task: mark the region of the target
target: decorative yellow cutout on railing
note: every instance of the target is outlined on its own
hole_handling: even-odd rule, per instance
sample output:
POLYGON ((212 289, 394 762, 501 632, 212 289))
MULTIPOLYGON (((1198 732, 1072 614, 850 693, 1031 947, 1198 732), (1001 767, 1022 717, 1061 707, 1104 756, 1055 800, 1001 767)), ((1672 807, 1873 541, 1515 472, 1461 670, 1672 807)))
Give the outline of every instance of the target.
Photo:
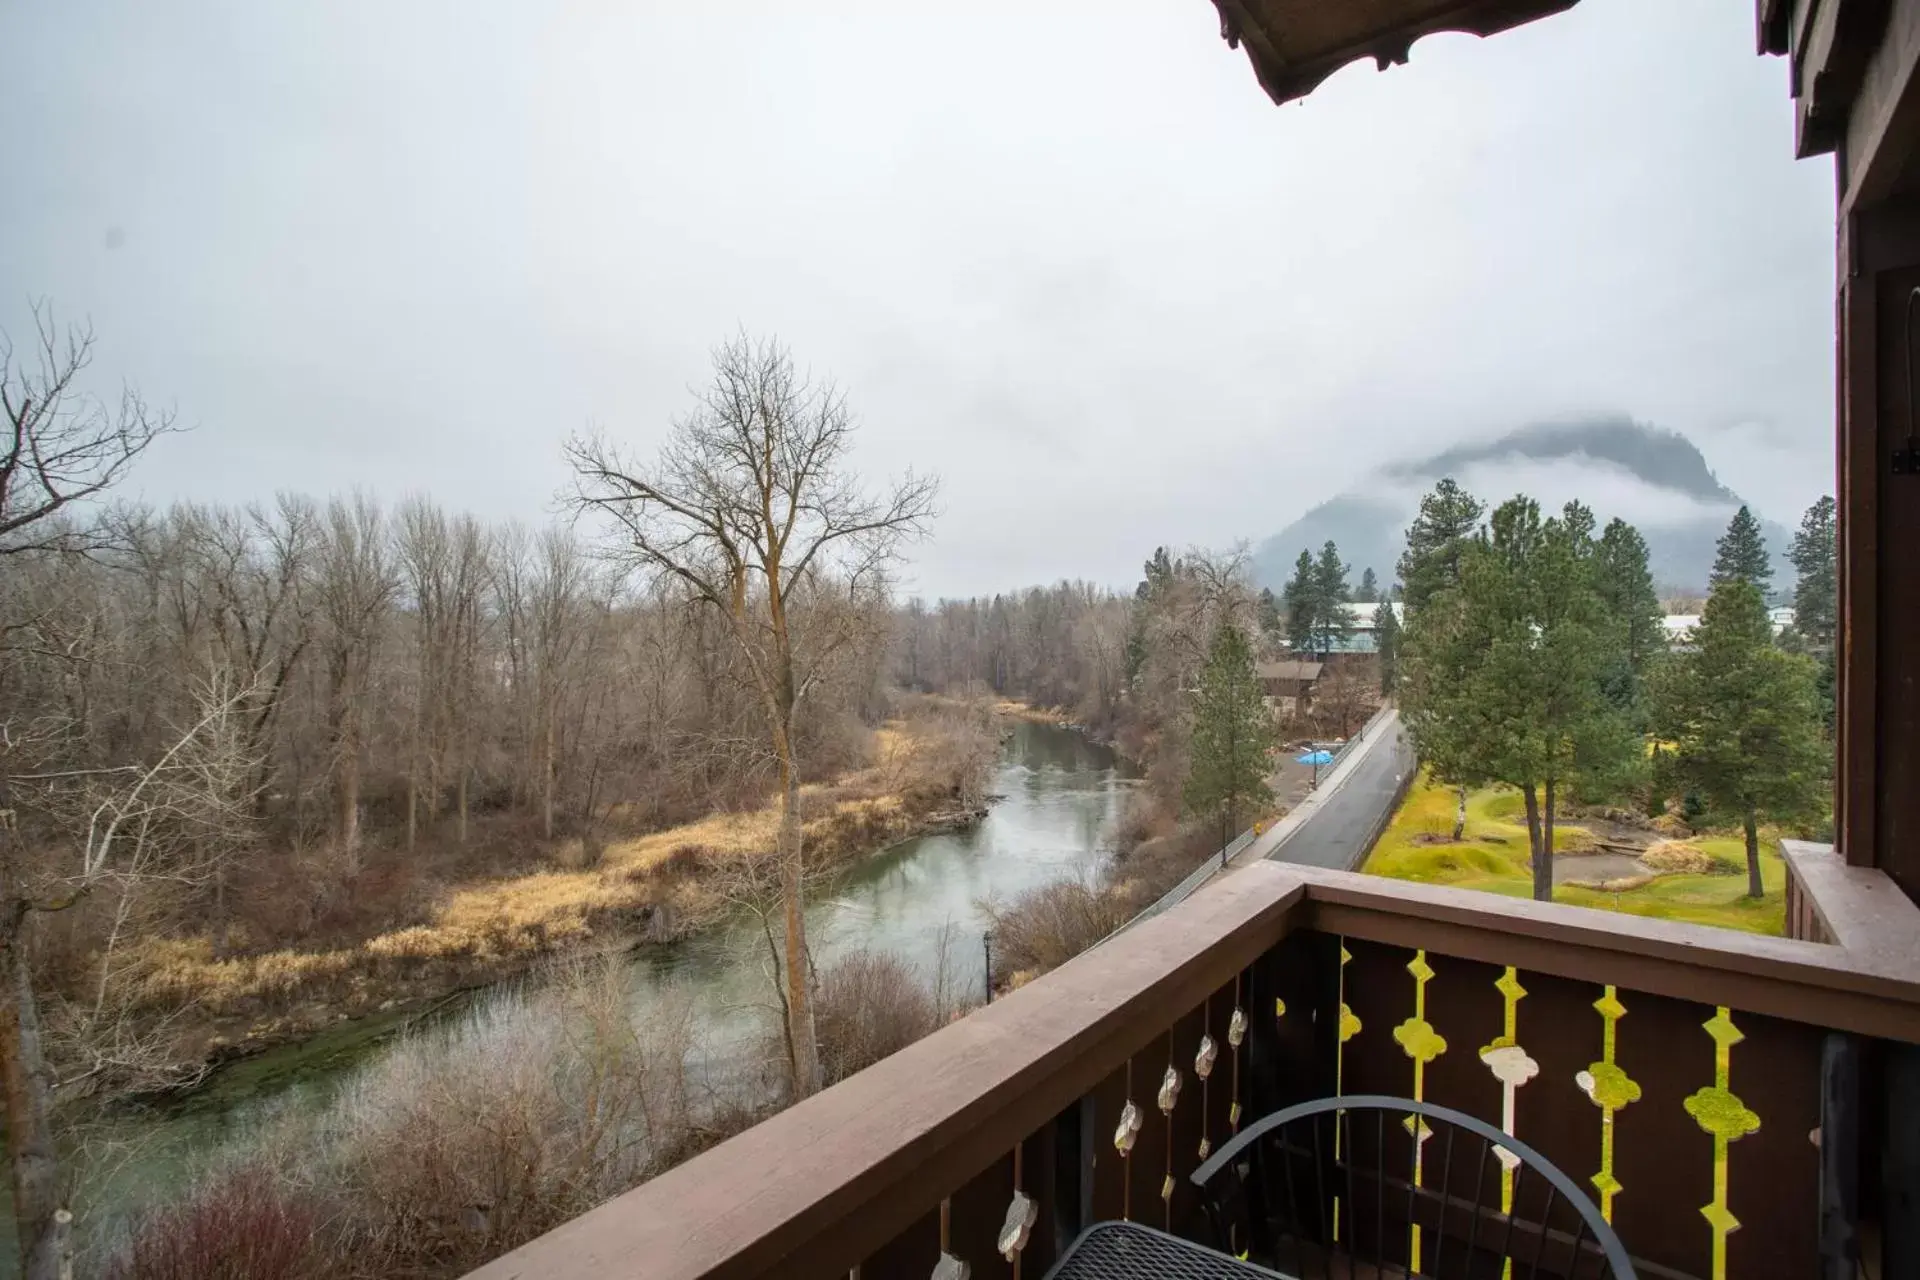
POLYGON ((1615 987, 1609 984, 1593 1006, 1603 1019, 1603 1053, 1600 1061, 1592 1063, 1575 1077, 1576 1083, 1602 1111, 1601 1168, 1590 1180, 1601 1195, 1601 1210, 1604 1220, 1611 1222, 1614 1197, 1624 1189, 1613 1173, 1615 1114, 1641 1097, 1641 1088, 1615 1062, 1617 1022, 1628 1012, 1618 1000, 1615 987))
POLYGON ((1447 1047, 1446 1041, 1425 1018, 1425 988, 1434 975, 1422 949, 1406 967, 1416 981, 1414 1015, 1394 1028, 1393 1038, 1414 1062, 1413 1099, 1423 1101, 1423 1078, 1425 1065, 1444 1053, 1447 1047))
POLYGON ((1726 1280, 1726 1238, 1742 1224, 1730 1213, 1728 1197, 1728 1145, 1760 1127, 1760 1119, 1729 1089, 1731 1047, 1745 1038, 1732 1021, 1728 1007, 1718 1007, 1715 1016, 1702 1025, 1715 1043, 1715 1085, 1698 1090, 1684 1101, 1685 1110, 1714 1141, 1714 1200, 1700 1211, 1713 1229, 1712 1280, 1726 1280))
MULTIPOLYGON (((1346 1042, 1361 1031, 1362 1023, 1345 1002, 1345 970, 1352 957, 1342 937, 1339 952, 1338 985, 1339 1018, 1337 1031, 1335 1095, 1340 1097, 1344 1092, 1344 1047, 1346 1042)), ((1333 1239, 1337 1244, 1341 1239, 1342 1199, 1336 1194, 1333 1200, 1333 1239)), ((1334 1137, 1334 1156, 1336 1165, 1342 1156, 1341 1128, 1336 1121, 1334 1137)))
POLYGON ((1351 954, 1343 944, 1340 950, 1340 995, 1339 1042, 1343 1045, 1362 1030, 1363 1025, 1361 1021, 1351 1010, 1344 998, 1344 969, 1351 959, 1351 954))
MULTIPOLYGON (((1394 1028, 1393 1038, 1413 1061, 1413 1100, 1424 1101, 1424 1070, 1426 1065, 1446 1052, 1447 1043, 1425 1018, 1425 994, 1427 985, 1435 973, 1427 962, 1424 950, 1419 950, 1406 967, 1415 980, 1415 1004, 1413 1016, 1394 1028)), ((1410 1228, 1410 1269, 1417 1273, 1421 1264, 1421 1231, 1417 1224, 1410 1228)), ((1420 1188, 1425 1132, 1415 1147, 1412 1180, 1413 1187, 1420 1188)))

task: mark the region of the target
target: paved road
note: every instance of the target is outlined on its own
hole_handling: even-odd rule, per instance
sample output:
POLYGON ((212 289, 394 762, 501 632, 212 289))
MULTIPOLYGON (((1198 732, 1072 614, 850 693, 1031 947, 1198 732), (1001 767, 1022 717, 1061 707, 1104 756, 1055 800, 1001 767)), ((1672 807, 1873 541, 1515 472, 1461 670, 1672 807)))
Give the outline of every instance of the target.
MULTIPOLYGON (((1360 738, 1349 745, 1329 774, 1324 775, 1320 789, 1297 804, 1274 827, 1253 839, 1231 859, 1235 868, 1266 857, 1349 871, 1365 852, 1374 831, 1386 822, 1403 777, 1415 767, 1415 755, 1400 726, 1397 710, 1387 710, 1371 721, 1360 738)), ((1220 873, 1219 860, 1210 858, 1158 901, 1115 931, 1115 935, 1185 899, 1220 873)))
POLYGON ((1262 857, 1351 871, 1367 849, 1374 832, 1384 823, 1405 776, 1415 767, 1416 757, 1395 712, 1388 712, 1371 725, 1362 739, 1348 747, 1348 755, 1315 793, 1253 845, 1236 861, 1243 862, 1262 857))

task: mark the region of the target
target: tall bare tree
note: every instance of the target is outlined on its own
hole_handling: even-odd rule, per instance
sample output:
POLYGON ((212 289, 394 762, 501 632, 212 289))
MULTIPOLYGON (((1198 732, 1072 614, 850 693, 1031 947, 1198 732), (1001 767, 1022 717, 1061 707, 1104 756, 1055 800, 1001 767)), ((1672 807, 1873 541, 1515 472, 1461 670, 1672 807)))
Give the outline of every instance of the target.
POLYGON ((379 506, 363 494, 348 500, 336 499, 329 504, 319 558, 319 609, 325 624, 328 677, 328 719, 335 802, 334 838, 339 847, 351 857, 358 850, 360 796, 368 693, 377 649, 397 586, 379 506))
POLYGON ((672 582, 723 619, 762 708, 778 777, 780 810, 778 846, 785 912, 784 967, 793 1092, 801 1097, 819 1088, 820 1072, 809 985, 804 919, 804 869, 797 730, 806 698, 866 611, 827 606, 831 597, 854 603, 865 593, 884 592, 883 572, 904 538, 922 532, 933 513, 936 482, 910 474, 877 496, 866 492, 847 464, 854 424, 841 391, 800 374, 780 343, 742 336, 715 349, 714 380, 650 466, 632 460, 604 439, 576 439, 567 448, 576 473, 575 506, 605 518, 615 535, 607 547, 618 562, 672 582))
POLYGON ((56 518, 74 504, 98 497, 116 483, 155 439, 177 428, 173 414, 152 410, 132 388, 124 389, 115 408, 83 390, 79 380, 91 361, 95 336, 89 326, 74 326, 61 330, 49 305, 33 305, 35 340, 30 354, 23 356, 0 330, 0 410, 6 415, 0 440, 0 554, 35 549, 86 550, 99 542, 80 525, 56 518))
MULTIPOLYGON (((173 416, 150 410, 135 391, 126 389, 113 409, 79 385, 95 341, 90 327, 59 328, 48 305, 35 305, 33 354, 21 359, 9 337, 0 332, 0 411, 6 416, 0 440, 0 578, 7 558, 39 551, 87 551, 103 544, 68 518, 72 506, 103 495, 158 437, 174 429, 173 416)), ((64 731, 60 720, 19 721, 10 709, 0 710, 0 1089, 4 1090, 8 1149, 12 1157, 13 1201, 23 1280, 57 1280, 66 1251, 71 1216, 64 1207, 50 1117, 51 1085, 28 957, 26 926, 30 911, 47 905, 23 861, 13 783, 24 744, 64 731)), ((0 650, 31 620, 0 615, 0 650)))

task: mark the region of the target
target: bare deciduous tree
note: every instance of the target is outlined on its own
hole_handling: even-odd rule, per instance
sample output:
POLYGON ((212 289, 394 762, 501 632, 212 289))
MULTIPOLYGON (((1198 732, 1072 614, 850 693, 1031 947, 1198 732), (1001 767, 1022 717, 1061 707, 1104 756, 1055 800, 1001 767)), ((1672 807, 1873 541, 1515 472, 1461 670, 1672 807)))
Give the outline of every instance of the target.
POLYGON ((319 611, 325 623, 328 679, 328 720, 334 782, 336 843, 351 859, 358 850, 362 758, 370 679, 389 605, 397 589, 379 506, 362 494, 349 501, 337 499, 329 504, 319 555, 319 611))
POLYGON ((154 411, 131 388, 123 389, 118 407, 110 407, 78 385, 80 377, 91 361, 94 338, 91 327, 77 326, 61 330, 49 305, 34 304, 35 339, 31 356, 21 359, 8 335, 0 331, 0 409, 5 415, 5 438, 0 440, 0 555, 34 549, 85 550, 98 546, 98 539, 58 517, 72 505, 96 497, 110 488, 157 437, 176 429, 173 414, 154 411))
MULTIPOLYGON (((0 559, 43 551, 87 551, 102 544, 66 519, 69 507, 105 493, 157 437, 175 428, 172 415, 152 412, 132 389, 123 390, 117 411, 109 408, 78 385, 92 355, 93 333, 84 327, 60 331, 49 306, 34 306, 36 342, 32 359, 19 361, 12 341, 0 333, 0 411, 4 411, 6 437, 0 440, 0 559)), ((52 1082, 41 1034, 24 927, 31 910, 55 904, 41 901, 21 855, 14 777, 27 740, 57 736, 66 728, 62 716, 18 722, 10 711, 0 714, 0 1041, 0 1089, 4 1089, 8 1147, 12 1156, 14 1212, 24 1280, 56 1280, 65 1259, 71 1215, 62 1204, 59 1168, 50 1119, 52 1082)), ((0 648, 27 621, 0 615, 0 648)), ((85 646, 79 641, 51 653, 56 664, 85 646)))
POLYGON ((720 617, 757 693, 776 764, 781 816, 778 841, 786 928, 784 963, 793 1093, 802 1097, 819 1087, 820 1071, 810 1006, 804 915, 802 828, 797 751, 798 715, 861 611, 824 608, 827 596, 857 597, 882 589, 881 575, 903 538, 921 532, 932 514, 936 483, 909 475, 878 497, 866 493, 846 464, 854 423, 839 389, 801 376, 780 344, 741 336, 714 351, 714 380, 653 463, 644 467, 602 439, 575 440, 567 451, 576 471, 575 508, 605 517, 615 534, 607 549, 618 562, 673 582, 720 617))

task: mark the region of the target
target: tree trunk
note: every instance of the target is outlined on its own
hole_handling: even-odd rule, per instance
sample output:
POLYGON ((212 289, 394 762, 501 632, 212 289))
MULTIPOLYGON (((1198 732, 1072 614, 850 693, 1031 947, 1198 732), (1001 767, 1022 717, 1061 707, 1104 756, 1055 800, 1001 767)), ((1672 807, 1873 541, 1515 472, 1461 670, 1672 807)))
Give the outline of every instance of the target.
POLYGON ((542 824, 543 838, 551 842, 554 832, 555 747, 555 714, 550 708, 545 716, 545 730, 542 750, 543 756, 541 769, 542 791, 542 824))
POLYGON ((1542 838, 1541 817, 1538 791, 1533 783, 1522 788, 1528 829, 1533 881, 1533 898, 1542 901, 1552 901, 1552 869, 1550 859, 1545 853, 1542 838))
POLYGON ((1457 799, 1452 837, 1453 842, 1458 843, 1463 840, 1465 827, 1467 822, 1467 802, 1468 792, 1466 787, 1463 785, 1457 788, 1457 799))
POLYGON ((342 727, 337 798, 337 830, 340 849, 351 853, 357 850, 359 842, 360 763, 359 728, 356 715, 349 713, 349 719, 342 727))
POLYGON ((458 784, 457 843, 464 848, 468 841, 469 789, 469 777, 471 770, 463 761, 459 773, 458 784))
POLYGON ((1544 785, 1542 821, 1542 847, 1548 867, 1551 868, 1555 847, 1556 785, 1554 780, 1549 779, 1544 785))
POLYGON ((1763 898, 1764 894, 1757 829, 1757 815, 1751 807, 1745 811, 1743 823, 1748 874, 1748 896, 1755 899, 1763 898))
POLYGON ((820 1071, 810 990, 804 916, 803 837, 798 778, 788 730, 783 726, 776 729, 775 740, 781 799, 778 852, 780 860, 786 938, 785 953, 786 999, 792 1057, 792 1083, 795 1100, 808 1096, 820 1088, 820 1071))
POLYGON ((60 1174, 50 1118, 50 1073, 44 1054, 24 938, 26 904, 10 898, 0 908, 0 962, 4 963, 4 993, 0 995, 0 1089, 4 1089, 7 1143, 12 1159, 14 1213, 23 1280, 59 1280, 71 1221, 60 1202, 60 1174))
POLYGON ((215 865, 213 873, 213 932, 216 958, 225 959, 230 953, 230 917, 226 888, 227 871, 226 858, 223 854, 215 865))

